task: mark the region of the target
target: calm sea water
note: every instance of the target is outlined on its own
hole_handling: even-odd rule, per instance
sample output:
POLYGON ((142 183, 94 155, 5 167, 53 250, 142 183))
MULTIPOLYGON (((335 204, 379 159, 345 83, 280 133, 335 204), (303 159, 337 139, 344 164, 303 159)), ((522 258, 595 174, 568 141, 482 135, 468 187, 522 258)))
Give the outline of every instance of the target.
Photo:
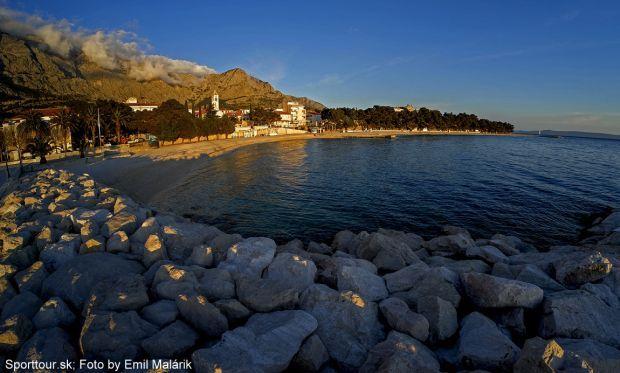
POLYGON ((293 238, 330 242, 336 232, 343 229, 372 231, 382 227, 414 232, 428 238, 439 233, 441 225, 449 224, 465 227, 476 237, 487 237, 495 233, 512 234, 541 247, 576 240, 584 216, 609 206, 620 206, 620 141, 566 138, 459 136, 416 136, 393 139, 321 139, 279 142, 246 147, 209 161, 198 176, 184 186, 183 194, 191 199, 191 211, 184 211, 229 233, 240 233, 245 236, 268 236, 282 242, 293 238))

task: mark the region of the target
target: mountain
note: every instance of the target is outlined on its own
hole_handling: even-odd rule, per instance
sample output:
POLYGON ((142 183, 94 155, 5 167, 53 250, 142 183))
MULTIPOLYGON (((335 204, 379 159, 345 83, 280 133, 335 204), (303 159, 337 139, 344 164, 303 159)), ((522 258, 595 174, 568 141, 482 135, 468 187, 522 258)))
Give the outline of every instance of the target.
POLYGON ((320 110, 325 106, 317 102, 304 97, 294 97, 280 92, 268 83, 253 77, 240 69, 233 69, 220 74, 210 74, 201 79, 188 74, 179 76, 180 84, 173 85, 162 80, 138 81, 128 76, 126 71, 114 71, 103 68, 89 61, 81 54, 65 58, 49 52, 45 46, 4 33, 0 33, 0 108, 10 111, 34 105, 52 105, 66 99, 111 99, 123 102, 129 97, 136 97, 148 102, 162 102, 169 99, 175 99, 181 102, 208 100, 215 90, 222 101, 231 108, 258 106, 275 108, 284 101, 295 100, 305 104, 309 109, 320 110))

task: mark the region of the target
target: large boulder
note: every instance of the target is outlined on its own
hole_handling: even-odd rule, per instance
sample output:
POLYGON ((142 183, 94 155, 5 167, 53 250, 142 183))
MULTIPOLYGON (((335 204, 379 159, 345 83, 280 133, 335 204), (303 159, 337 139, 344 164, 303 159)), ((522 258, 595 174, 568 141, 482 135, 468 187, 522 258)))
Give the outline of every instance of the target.
POLYGON ((218 268, 209 268, 202 272, 197 289, 199 293, 205 296, 211 301, 222 299, 229 299, 235 297, 235 283, 228 271, 218 268))
POLYGON ((22 346, 17 355, 17 360, 24 362, 28 361, 51 362, 57 362, 57 364, 64 361, 75 361, 78 355, 70 341, 70 336, 63 330, 57 327, 53 327, 47 329, 39 330, 22 346))
POLYGON ((453 304, 456 309, 459 305, 461 300, 461 296, 457 288, 458 284, 458 275, 451 271, 443 267, 437 267, 426 270, 423 276, 419 277, 414 286, 407 291, 394 293, 392 295, 405 301, 412 309, 416 308, 418 300, 423 297, 431 295, 436 295, 453 304))
POLYGON ((589 338, 616 347, 620 347, 620 315, 616 309, 610 307, 597 297, 583 290, 568 290, 548 295, 543 303, 543 316, 539 330, 539 335, 545 338, 559 337, 572 338, 589 338))
POLYGON ((590 282, 595 282, 605 277, 611 272, 612 266, 611 261, 599 252, 590 253, 584 252, 569 256, 561 259, 554 263, 555 275, 556 279, 561 283, 568 286, 578 286, 590 282))
POLYGON ((305 259, 293 254, 287 252, 278 254, 267 268, 264 278, 278 281, 301 292, 314 283, 314 279, 316 275, 317 269, 313 261, 305 259))
POLYGON ((344 266, 339 268, 337 275, 337 286, 339 291, 345 291, 349 290, 358 294, 368 301, 377 301, 388 297, 388 293, 384 279, 360 267, 344 266))
POLYGON ((204 245, 199 245, 193 248, 190 256, 186 259, 185 264, 190 265, 195 265, 205 267, 211 267, 213 263, 213 250, 210 246, 203 244, 204 245))
POLYGON ((178 320, 164 328, 152 336, 147 338, 142 341, 141 345, 150 358, 171 358, 180 356, 190 350, 196 343, 199 337, 198 333, 182 321, 178 320))
POLYGON ((168 251, 170 259, 182 261, 189 257, 193 248, 207 242, 222 233, 220 230, 214 227, 196 223, 185 222, 181 223, 173 223, 162 227, 162 236, 168 251))
POLYGON ((3 320, 17 314, 22 314, 31 319, 37 312, 42 303, 41 299, 33 293, 25 291, 17 295, 10 300, 6 304, 3 308, 1 314, 0 319, 3 320))
POLYGON ((144 268, 139 263, 121 258, 120 256, 107 253, 95 253, 87 255, 81 255, 68 262, 44 280, 42 292, 49 296, 57 296, 61 298, 77 309, 82 309, 84 303, 88 298, 92 289, 96 284, 128 274, 138 274, 143 272, 144 268))
POLYGON ((157 326, 161 327, 171 323, 177 319, 178 314, 178 310, 175 302, 170 300, 161 300, 144 307, 141 311, 141 316, 147 321, 157 326))
POLYGON ((244 305, 253 310, 259 312, 270 312, 275 310, 294 309, 299 301, 299 291, 293 287, 289 287, 289 284, 277 280, 267 279, 252 279, 242 278, 237 281, 237 294, 238 298, 244 305))
POLYGON ((385 334, 378 318, 378 308, 377 303, 366 301, 358 295, 350 291, 341 293, 321 284, 315 284, 307 289, 301 296, 301 308, 315 317, 318 322, 317 333, 327 348, 331 357, 340 364, 354 368, 361 366, 366 359, 369 349, 384 339, 385 334))
POLYGON ((425 240, 420 236, 414 233, 410 233, 394 230, 380 228, 377 232, 378 233, 397 239, 402 242, 403 242, 409 246, 411 250, 415 251, 420 250, 425 240))
POLYGON ((12 284, 6 279, 0 279, 0 308, 4 308, 4 307, 8 301, 14 297, 17 293, 12 284))
POLYGON ((124 231, 127 235, 131 235, 137 228, 138 224, 138 220, 137 216, 131 213, 126 211, 122 211, 109 219, 104 223, 101 229, 101 233, 104 237, 108 238, 113 234, 118 231, 124 231))
POLYGON ((237 324, 244 321, 251 315, 251 311, 242 304, 242 303, 235 299, 223 299, 217 301, 213 303, 228 320, 229 324, 237 324))
POLYGON ((145 243, 149 237, 154 234, 158 234, 160 231, 160 226, 155 217, 151 217, 146 219, 136 231, 132 234, 130 238, 132 242, 145 243))
POLYGON ((620 211, 615 211, 609 215, 603 220, 598 224, 591 227, 588 231, 593 234, 600 234, 605 235, 610 233, 614 231, 615 229, 620 228, 620 211))
POLYGON ((514 366, 514 373, 539 373, 559 371, 566 371, 615 372, 620 371, 620 350, 590 339, 564 339, 564 338, 545 340, 539 337, 535 337, 526 341, 519 359, 514 366))
POLYGON ((520 281, 529 283, 540 287, 546 292, 550 292, 566 290, 563 286, 554 280, 537 266, 528 264, 521 269, 514 279, 520 281))
POLYGON ((299 349, 304 339, 312 333, 317 327, 317 320, 307 313, 299 310, 292 310, 261 314, 256 314, 249 319, 246 325, 225 333, 220 342, 212 347, 195 351, 192 356, 194 367, 198 372, 279 372, 286 369, 299 349))
POLYGON ((276 248, 276 244, 271 238, 257 237, 251 237, 235 244, 229 248, 226 256, 226 260, 220 263, 217 267, 229 271, 234 279, 242 277, 248 277, 257 279, 261 277, 262 272, 272 261, 274 257, 276 248))
POLYGON ((96 311, 121 311, 138 310, 149 303, 149 299, 143 276, 135 274, 126 274, 114 279, 110 279, 99 283, 93 288, 84 309, 84 316, 96 311))
POLYGON ((470 272, 461 274, 461 280, 466 293, 471 302, 479 307, 488 308, 515 307, 533 308, 540 304, 543 298, 544 292, 538 286, 519 281, 506 279, 490 275, 470 272))
POLYGON ((389 326, 393 329, 400 332, 408 334, 420 341, 426 341, 429 335, 429 321, 422 315, 411 311, 405 302, 397 298, 388 298, 379 303, 379 307, 389 326))
POLYGON ((435 255, 449 256, 460 254, 464 254, 469 248, 475 246, 475 243, 468 234, 458 233, 459 234, 454 234, 436 237, 425 243, 425 248, 435 255))
POLYGON ((329 353, 318 335, 313 334, 304 341, 291 363, 289 369, 293 371, 310 372, 318 372, 323 364, 325 364, 329 359, 329 353))
POLYGON ((49 272, 53 272, 77 256, 79 247, 81 240, 76 243, 75 241, 61 241, 57 243, 46 246, 40 253, 40 260, 44 263, 45 267, 49 272))
POLYGON ((503 334, 494 322, 478 312, 475 312, 468 315, 462 320, 460 334, 460 338, 458 344, 458 364, 463 369, 483 369, 491 371, 509 371, 519 356, 520 350, 507 336, 503 334))
POLYGON ((368 260, 373 262, 379 270, 391 271, 395 271, 419 261, 419 259, 410 247, 405 243, 395 238, 379 233, 371 233, 368 238, 364 240, 357 246, 352 254, 359 258, 368 260))
POLYGON ((211 304, 204 296, 198 295, 179 294, 176 300, 176 304, 180 315, 191 325, 196 329, 208 336, 217 337, 228 330, 228 321, 224 315, 222 315, 218 308, 211 304))
POLYGON ((409 290, 417 283, 420 278, 422 278, 428 269, 428 265, 422 262, 418 262, 401 269, 395 272, 389 273, 383 276, 388 290, 391 293, 399 292, 409 290))
POLYGON ((363 373, 386 372, 439 372, 440 365, 436 358, 435 354, 422 343, 417 340, 406 335, 395 331, 391 331, 386 340, 374 346, 369 352, 368 357, 358 372, 363 373))
POLYGON ((60 326, 65 327, 69 326, 75 322, 76 318, 73 313, 63 300, 57 297, 52 297, 45 302, 40 308, 33 319, 34 324, 37 329, 43 329, 60 326))
POLYGON ((167 255, 164 243, 162 239, 156 234, 150 234, 147 238, 142 246, 142 263, 147 267, 149 267, 158 261, 162 260, 167 259, 167 255))
POLYGON ((87 359, 106 359, 114 361, 122 361, 126 359, 136 359, 142 354, 141 342, 145 339, 153 335, 158 331, 157 327, 140 318, 135 311, 119 312, 103 312, 90 314, 85 320, 81 332, 79 342, 82 354, 87 359))
POLYGON ((508 262, 508 257, 498 249, 496 247, 489 245, 484 246, 475 246, 471 247, 466 250, 466 256, 472 258, 477 258, 482 259, 489 263, 508 262))
POLYGON ((30 266, 26 269, 17 273, 14 277, 15 282, 20 292, 27 291, 37 294, 39 294, 41 290, 42 284, 44 280, 48 275, 43 262, 37 261, 30 266))
POLYGON ((432 343, 436 343, 447 340, 453 336, 458 329, 457 311, 451 303, 439 297, 431 295, 419 298, 417 304, 417 311, 427 319, 429 326, 429 341, 432 343))

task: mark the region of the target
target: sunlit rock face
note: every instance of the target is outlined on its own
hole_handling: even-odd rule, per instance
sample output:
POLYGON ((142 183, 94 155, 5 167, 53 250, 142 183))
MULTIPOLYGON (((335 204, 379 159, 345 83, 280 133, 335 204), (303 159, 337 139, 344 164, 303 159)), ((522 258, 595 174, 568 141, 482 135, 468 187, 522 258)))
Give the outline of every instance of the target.
POLYGON ((615 212, 588 230, 593 234, 580 245, 555 247, 544 253, 516 238, 499 234, 486 238, 475 238, 462 228, 445 226, 441 236, 426 240, 414 233, 386 230, 373 233, 338 232, 331 244, 296 240, 279 244, 267 237, 246 238, 172 215, 159 214, 86 176, 50 169, 14 180, 0 186, 0 308, 0 353, 10 359, 109 359, 115 361, 146 358, 187 359, 198 372, 241 371, 279 372, 284 370, 385 372, 481 370, 530 372, 540 369, 563 371, 586 366, 598 371, 620 370, 620 273, 615 212))

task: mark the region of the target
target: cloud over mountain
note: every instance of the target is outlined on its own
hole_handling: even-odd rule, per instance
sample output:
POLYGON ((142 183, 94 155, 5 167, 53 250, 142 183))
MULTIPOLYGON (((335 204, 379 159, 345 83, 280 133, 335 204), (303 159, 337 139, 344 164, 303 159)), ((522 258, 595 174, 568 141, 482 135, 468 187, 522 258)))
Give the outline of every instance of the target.
POLYGON ((134 33, 118 30, 108 32, 77 29, 67 20, 53 21, 47 20, 38 16, 12 10, 4 7, 0 7, 0 31, 4 32, 36 42, 51 52, 66 58, 82 54, 89 60, 106 69, 117 71, 125 71, 129 77, 141 81, 160 79, 170 84, 181 84, 177 74, 191 74, 199 78, 215 72, 212 68, 184 60, 178 60, 159 55, 150 55, 145 53, 140 39, 134 33))

